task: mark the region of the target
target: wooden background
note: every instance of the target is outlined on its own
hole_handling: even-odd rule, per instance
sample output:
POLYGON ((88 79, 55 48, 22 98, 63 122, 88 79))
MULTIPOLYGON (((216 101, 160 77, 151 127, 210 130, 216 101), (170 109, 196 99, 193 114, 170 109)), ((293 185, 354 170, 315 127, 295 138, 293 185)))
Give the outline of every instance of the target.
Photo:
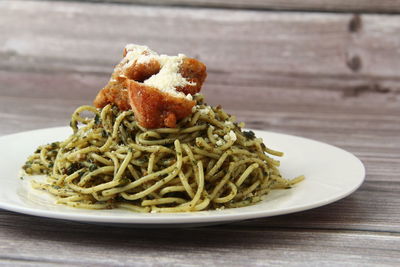
POLYGON ((361 0, 339 1, 317 0, 285 1, 204 0, 130 1, 71 1, 0 1, 0 136, 37 128, 67 125, 71 113, 78 105, 90 103, 96 93, 106 82, 126 43, 145 44, 162 53, 173 54, 180 52, 199 58, 207 64, 209 76, 203 90, 210 104, 221 104, 249 127, 304 136, 333 144, 352 152, 364 162, 367 172, 366 180, 359 190, 347 198, 327 206, 294 214, 194 229, 129 229, 90 225, 33 217, 0 210, 0 265, 136 265, 221 266, 287 265, 336 266, 400 265, 400 2, 392 0, 375 1, 361 0))

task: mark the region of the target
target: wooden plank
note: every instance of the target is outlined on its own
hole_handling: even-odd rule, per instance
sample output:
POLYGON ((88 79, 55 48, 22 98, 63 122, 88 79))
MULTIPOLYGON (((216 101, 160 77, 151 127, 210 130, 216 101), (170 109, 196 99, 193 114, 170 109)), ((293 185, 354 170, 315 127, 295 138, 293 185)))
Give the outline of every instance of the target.
POLYGON ((17 2, 2 2, 1 7, 0 30, 2 37, 0 45, 0 69, 7 68, 37 70, 109 73, 121 55, 121 49, 126 43, 133 42, 146 44, 163 53, 173 53, 182 52, 205 61, 211 70, 216 72, 227 71, 233 76, 242 73, 251 73, 258 72, 260 76, 295 77, 325 81, 325 79, 343 79, 353 86, 368 88, 375 84, 378 90, 400 90, 394 85, 398 80, 400 38, 396 38, 400 29, 400 17, 383 15, 364 15, 360 18, 345 14, 300 13, 241 11, 183 8, 158 8, 138 6, 53 2, 17 2), (393 79, 393 83, 388 88, 381 78, 393 79), (37 17, 46 17, 46 20, 38 20, 37 17))
MULTIPOLYGON (((207 95, 213 95, 209 102, 214 105, 221 104, 230 109, 236 109, 258 111, 267 111, 271 110, 268 105, 272 105, 275 111, 277 105, 286 105, 279 108, 284 109, 296 108, 307 112, 309 104, 328 111, 335 113, 339 107, 342 112, 351 112, 354 106, 358 106, 355 112, 374 114, 385 114, 390 111, 393 116, 398 116, 399 108, 400 94, 397 90, 383 91, 376 90, 372 88, 354 93, 354 87, 348 81, 336 80, 315 82, 312 78, 286 79, 263 75, 248 74, 252 78, 246 77, 243 73, 237 76, 230 73, 218 73, 211 70, 201 93, 207 95), (375 105, 371 108, 371 102, 375 105)), ((75 100, 83 100, 87 103, 91 103, 97 93, 107 82, 110 74, 72 73, 61 72, 57 73, 24 71, 0 71, 0 82, 5 90, 0 91, 0 96, 16 97, 22 94, 27 97, 54 99, 61 98, 75 100)), ((395 81, 382 81, 388 84, 395 86, 395 81)))
MULTIPOLYGON (((99 0, 102 2, 115 3, 136 4, 155 5, 188 7, 202 7, 225 8, 241 9, 274 10, 308 11, 342 12, 350 12, 385 13, 400 13, 400 3, 395 0, 383 0, 379 1, 359 0, 353 0, 349 1, 343 0, 332 1, 328 0, 303 0, 299 1, 281 0, 200 0, 99 0)), ((100 2, 97 0, 83 0, 90 2, 100 2)))
MULTIPOLYGON (((99 265, 183 265, 187 266, 222 265, 228 264, 233 266, 278 264, 283 265, 292 263, 314 265, 331 265, 339 262, 344 265, 399 264, 400 235, 396 233, 384 233, 364 231, 339 231, 332 229, 318 230, 277 227, 268 226, 268 219, 255 223, 247 222, 229 225, 190 229, 149 229, 117 228, 57 221, 49 221, 45 219, 3 212, 1 218, 2 230, 0 236, 2 243, 0 258, 4 257, 26 261, 72 264, 99 265)), ((296 218, 288 216, 287 220, 296 218)))

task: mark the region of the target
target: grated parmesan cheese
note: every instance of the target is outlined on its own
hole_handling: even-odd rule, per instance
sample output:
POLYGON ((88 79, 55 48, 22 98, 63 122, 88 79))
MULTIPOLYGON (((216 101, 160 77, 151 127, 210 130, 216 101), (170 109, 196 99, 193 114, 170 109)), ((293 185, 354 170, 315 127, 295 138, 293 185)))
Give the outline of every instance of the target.
MULTIPOLYGON (((163 55, 159 56, 159 60, 161 67, 159 73, 153 75, 148 79, 143 82, 145 84, 156 88, 162 91, 178 97, 183 95, 186 96, 181 92, 176 91, 176 87, 182 87, 186 85, 194 85, 185 79, 179 72, 179 68, 183 60, 186 56, 182 54, 177 55, 179 56, 169 56, 163 55)), ((190 94, 190 98, 192 97, 190 94)))
POLYGON ((229 133, 224 136, 224 140, 228 141, 233 140, 231 141, 236 141, 237 139, 237 137, 235 133, 231 130, 229 133))
POLYGON ((190 93, 185 96, 187 98, 185 99, 192 100, 193 100, 193 98, 191 94, 190 93))
POLYGON ((156 57, 157 53, 153 51, 146 46, 137 45, 133 44, 129 44, 125 46, 125 50, 127 51, 126 55, 123 61, 124 65, 123 67, 126 68, 131 67, 133 64, 138 63, 148 63, 151 59, 156 57))
POLYGON ((225 121, 225 125, 229 127, 233 127, 233 122, 231 121, 225 121))
POLYGON ((220 139, 216 141, 216 145, 221 146, 225 144, 225 142, 221 139, 220 139))
POLYGON ((202 114, 206 115, 210 113, 211 112, 211 108, 210 106, 206 106, 203 108, 197 110, 202 114))
POLYGON ((142 64, 148 63, 151 60, 155 60, 159 62, 161 67, 159 72, 153 75, 142 83, 155 88, 161 91, 176 97, 185 98, 189 100, 194 100, 191 94, 186 95, 183 93, 176 90, 177 87, 182 87, 188 85, 195 85, 195 83, 189 81, 183 77, 179 71, 180 66, 186 57, 183 53, 176 56, 159 55, 155 52, 151 50, 146 46, 142 46, 133 44, 128 44, 125 48, 127 53, 123 61, 123 68, 128 68, 137 63, 142 64))

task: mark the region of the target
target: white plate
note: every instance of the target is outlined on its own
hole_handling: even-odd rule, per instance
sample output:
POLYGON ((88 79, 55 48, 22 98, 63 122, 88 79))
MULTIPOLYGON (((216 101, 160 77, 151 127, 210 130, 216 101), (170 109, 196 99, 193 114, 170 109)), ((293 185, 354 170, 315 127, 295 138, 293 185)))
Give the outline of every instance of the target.
POLYGON ((341 149, 327 144, 299 137, 276 133, 261 131, 255 131, 256 135, 263 138, 266 145, 272 148, 285 152, 285 156, 281 160, 280 170, 285 177, 294 177, 302 174, 306 176, 305 180, 291 189, 287 190, 276 190, 269 194, 264 201, 252 206, 218 211, 207 211, 188 213, 175 213, 145 214, 124 210, 86 210, 73 208, 55 204, 53 199, 47 193, 31 189, 28 181, 19 179, 20 169, 26 159, 39 145, 65 139, 71 132, 70 128, 60 127, 31 131, 0 137, 0 165, 1 169, 0 178, 0 208, 30 215, 92 223, 142 226, 183 226, 213 224, 292 213, 325 205, 331 203, 347 196, 356 190, 363 182, 365 175, 365 170, 361 161, 352 154, 341 149))

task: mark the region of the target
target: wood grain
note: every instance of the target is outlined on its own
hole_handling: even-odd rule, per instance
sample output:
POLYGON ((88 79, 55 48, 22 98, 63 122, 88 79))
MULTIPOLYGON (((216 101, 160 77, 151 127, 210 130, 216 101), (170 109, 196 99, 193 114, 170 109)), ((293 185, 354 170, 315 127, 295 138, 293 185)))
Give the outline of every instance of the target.
POLYGON ((296 13, 219 10, 186 8, 182 9, 170 8, 157 8, 141 6, 108 5, 81 3, 15 2, 6 2, 1 3, 2 16, 0 20, 2 27, 2 40, 0 46, 1 68, 58 71, 68 71, 100 73, 109 73, 122 52, 121 47, 130 42, 144 43, 158 51, 165 53, 176 53, 180 51, 192 56, 197 56, 216 72, 228 71, 232 73, 252 73, 256 71, 260 75, 271 75, 281 77, 320 77, 323 81, 330 78, 379 83, 382 77, 398 81, 397 70, 400 66, 398 58, 400 41, 397 35, 400 30, 399 18, 395 16, 379 15, 362 15, 360 25, 354 33, 354 16, 349 14, 296 13), (355 71, 353 61, 360 61, 359 66, 355 71), (35 18, 46 17, 51 23, 35 18))
POLYGON ((147 229, 114 228, 58 221, 54 221, 50 224, 44 219, 25 216, 18 216, 15 224, 2 225, 8 230, 0 232, 0 238, 7 241, 2 245, 8 248, 3 250, 0 259, 6 255, 8 259, 14 263, 26 261, 40 263, 61 263, 71 265, 135 265, 146 266, 179 265, 202 266, 207 265, 216 266, 228 264, 234 266, 252 265, 263 266, 268 264, 279 265, 306 263, 313 266, 338 262, 347 266, 356 264, 368 266, 379 265, 394 265, 400 262, 397 256, 399 252, 398 246, 399 235, 361 231, 339 231, 332 229, 310 230, 268 226, 268 220, 263 220, 266 224, 253 225, 248 222, 222 226, 188 229, 165 229, 161 230, 147 229), (8 249, 17 246, 18 250, 8 249), (32 227, 24 227, 29 223, 32 227), (11 244, 6 240, 14 240, 11 244))
MULTIPOLYGON (((223 8, 269 10, 281 10, 304 11, 313 11, 346 12, 350 13, 355 12, 382 13, 400 13, 400 3, 395 0, 382 0, 378 1, 360 0, 353 0, 349 1, 343 0, 338 0, 334 1, 328 0, 302 0, 298 1, 282 0, 101 0, 101 2, 135 4, 137 4, 171 6, 188 7, 204 7, 223 8)), ((84 0, 90 2, 98 2, 98 0, 84 0)))
MULTIPOLYGON (((344 10, 357 3, 367 11, 377 3, 369 1, 336 1, 337 7, 328 7, 324 1, 279 2, 234 2, 192 0, 187 3, 193 7, 169 7, 89 3, 0 1, 0 135, 38 128, 67 125, 72 111, 79 105, 90 104, 95 94, 107 81, 114 64, 119 60, 121 49, 127 42, 144 43, 164 53, 183 52, 207 62, 209 76, 203 91, 211 105, 219 104, 246 123, 248 127, 304 136, 333 144, 352 152, 366 165, 367 179, 360 189, 347 198, 323 207, 294 214, 199 228, 153 229, 120 228, 46 219, 0 210, 0 265, 26 266, 65 265, 214 266, 263 266, 267 265, 322 266, 398 266, 400 250, 400 126, 399 46, 400 16, 361 15, 301 12, 283 12, 194 8, 201 5, 225 7, 242 3, 246 9, 253 5, 288 5, 291 10, 307 3, 319 10, 344 10)), ((378 13, 396 2, 382 1, 378 13)), ((184 3, 168 1, 167 5, 184 3)))
POLYGON ((251 104, 243 108, 263 108, 266 98, 285 104, 304 106, 317 102, 323 108, 330 107, 332 111, 338 107, 346 113, 355 105, 372 113, 391 112, 394 116, 398 116, 399 90, 399 79, 397 71, 400 67, 399 54, 400 39, 396 37, 400 29, 399 18, 395 16, 367 15, 360 17, 345 14, 287 13, 201 9, 183 9, 74 3, 18 2, 2 2, 1 25, 9 25, 2 28, 2 37, 0 47, 0 82, 6 85, 19 84, 14 89, 1 92, 5 96, 16 96, 22 88, 37 94, 39 90, 46 91, 46 97, 53 98, 61 91, 70 90, 69 98, 84 98, 87 102, 105 82, 121 53, 121 48, 128 42, 146 43, 155 49, 167 53, 178 53, 177 48, 189 55, 196 56, 209 65, 209 78, 204 91, 214 95, 215 101, 234 109, 243 104, 243 97, 251 104), (264 98, 256 97, 259 91, 269 89, 264 98), (35 19, 35 17, 45 17, 53 23, 35 19), (228 102, 224 100, 228 90, 231 95, 228 102), (147 27, 134 27, 141 24, 147 27), (158 25, 169 25, 162 28, 158 25), (284 98, 280 95, 290 95, 284 98))

